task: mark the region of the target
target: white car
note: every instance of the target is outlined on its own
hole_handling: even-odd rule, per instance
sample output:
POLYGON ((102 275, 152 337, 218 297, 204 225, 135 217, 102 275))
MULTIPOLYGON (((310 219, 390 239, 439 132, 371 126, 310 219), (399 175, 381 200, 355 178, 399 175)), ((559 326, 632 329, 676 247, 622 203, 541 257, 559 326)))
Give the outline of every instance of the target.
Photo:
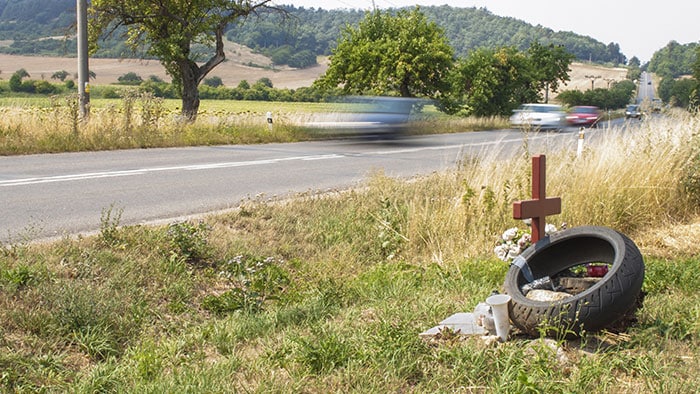
POLYGON ((350 96, 342 98, 339 108, 343 111, 317 115, 303 126, 311 131, 323 133, 330 135, 358 135, 396 137, 400 137, 410 130, 414 108, 424 101, 415 98, 370 96, 350 96))
POLYGON ((518 109, 514 110, 514 114, 510 118, 510 122, 513 127, 520 128, 543 129, 553 129, 557 130, 566 126, 566 114, 561 106, 552 104, 536 104, 522 104, 518 109))

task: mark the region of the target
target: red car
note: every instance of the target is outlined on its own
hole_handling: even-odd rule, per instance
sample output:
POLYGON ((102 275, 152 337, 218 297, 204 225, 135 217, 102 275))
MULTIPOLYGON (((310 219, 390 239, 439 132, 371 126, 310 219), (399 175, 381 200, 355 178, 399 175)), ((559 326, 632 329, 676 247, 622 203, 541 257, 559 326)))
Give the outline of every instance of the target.
POLYGON ((574 106, 569 112, 566 117, 568 124, 572 126, 593 127, 597 127, 597 124, 601 116, 601 113, 598 107, 592 106, 574 106))

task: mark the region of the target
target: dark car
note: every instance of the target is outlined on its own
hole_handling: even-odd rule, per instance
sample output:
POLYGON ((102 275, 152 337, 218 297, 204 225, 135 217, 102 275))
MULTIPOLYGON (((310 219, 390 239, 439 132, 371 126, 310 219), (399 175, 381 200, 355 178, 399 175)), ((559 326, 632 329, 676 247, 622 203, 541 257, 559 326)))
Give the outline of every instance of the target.
POLYGON ((597 127, 598 122, 601 116, 601 113, 598 107, 594 106, 574 106, 568 113, 566 117, 568 124, 572 126, 589 127, 597 127))
POLYGON ((640 119, 642 115, 639 105, 633 104, 631 104, 627 106, 625 113, 625 118, 628 119, 633 118, 640 119))

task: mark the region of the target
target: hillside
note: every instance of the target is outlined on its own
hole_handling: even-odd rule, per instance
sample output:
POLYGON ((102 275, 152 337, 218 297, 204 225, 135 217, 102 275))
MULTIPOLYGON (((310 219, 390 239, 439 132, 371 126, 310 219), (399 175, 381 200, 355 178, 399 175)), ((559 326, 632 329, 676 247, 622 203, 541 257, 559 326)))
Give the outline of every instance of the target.
MULTIPOLYGON (((232 28, 227 34, 227 61, 216 68, 208 77, 220 77, 226 87, 236 87, 243 79, 251 83, 264 77, 270 79, 277 88, 297 88, 309 85, 327 69, 326 58, 340 33, 341 26, 356 24, 365 14, 360 11, 311 9, 286 7, 292 16, 291 21, 280 20, 276 14, 232 28), (307 68, 292 68, 279 61, 281 50, 289 53, 312 52, 316 54, 317 63, 307 68)), ((76 75, 75 40, 68 36, 63 36, 67 31, 56 26, 72 24, 75 2, 63 0, 52 2, 48 14, 39 8, 44 2, 36 0, 0 1, 0 79, 8 79, 15 71, 24 68, 33 79, 49 79, 56 71, 66 71, 71 75, 76 75), (31 26, 33 30, 26 34, 19 27, 31 26)), ((615 44, 605 45, 589 37, 583 37, 570 32, 556 32, 541 26, 533 26, 513 18, 498 17, 485 9, 440 6, 420 8, 425 14, 443 28, 457 56, 464 56, 474 47, 511 45, 523 49, 534 40, 565 45, 575 53, 581 51, 595 61, 604 61, 612 58, 625 59, 615 44)), ((153 75, 165 81, 170 80, 161 64, 155 59, 135 60, 136 56, 129 56, 122 42, 113 40, 100 42, 103 49, 90 59, 90 70, 97 75, 91 83, 99 85, 116 83, 120 76, 132 72, 145 79, 153 75)), ((605 87, 608 81, 625 79, 626 70, 579 64, 572 68, 571 82, 562 89, 589 89, 590 81, 585 75, 602 76, 595 83, 595 87, 605 87)))
MULTIPOLYGON (((625 64, 627 59, 616 43, 605 44, 593 38, 570 32, 557 31, 541 26, 535 26, 511 17, 500 17, 483 8, 444 6, 421 7, 421 11, 441 28, 457 56, 463 57, 476 48, 512 46, 524 51, 534 41, 549 44, 562 45, 579 59, 602 63, 625 64)), ((246 23, 231 25, 226 35, 229 40, 240 43, 268 56, 278 64, 292 64, 298 67, 304 67, 312 64, 314 56, 328 56, 335 46, 343 27, 356 25, 366 14, 361 10, 329 10, 288 6, 283 6, 286 12, 285 16, 275 13, 262 15, 258 18, 249 19, 246 23)), ((5 44, 0 46, 0 53, 24 55, 74 56, 76 45, 72 30, 75 23, 75 1, 55 0, 47 6, 45 1, 35 0, 0 1, 0 39, 5 44)), ((100 42, 100 49, 94 57, 118 58, 133 57, 118 34, 111 37, 103 37, 100 42)), ((397 12, 393 9, 387 12, 397 12)))

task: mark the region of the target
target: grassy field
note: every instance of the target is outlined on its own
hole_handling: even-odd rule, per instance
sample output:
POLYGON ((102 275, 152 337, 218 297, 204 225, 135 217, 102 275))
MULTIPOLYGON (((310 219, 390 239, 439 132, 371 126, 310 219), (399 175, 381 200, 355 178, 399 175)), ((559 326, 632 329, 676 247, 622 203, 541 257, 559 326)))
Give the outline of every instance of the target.
MULTIPOLYGON (((197 120, 193 123, 184 122, 179 116, 181 100, 163 100, 147 94, 127 94, 121 99, 101 99, 91 100, 90 118, 84 121, 80 119, 77 96, 51 97, 0 98, 0 155, 43 153, 205 145, 287 142, 324 138, 305 129, 303 125, 317 115, 333 111, 337 106, 331 103, 308 103, 219 100, 202 100, 197 120), (270 129, 266 117, 268 112, 272 114, 274 126, 270 129)), ((465 118, 441 114, 432 106, 426 106, 417 115, 411 132, 418 134, 492 129, 507 127, 508 123, 506 118, 465 118)))
POLYGON ((548 195, 563 197, 563 213, 549 219, 555 223, 604 225, 622 231, 636 241, 645 256, 644 306, 637 312, 637 322, 622 332, 587 333, 579 340, 527 338, 516 333, 510 341, 499 345, 453 336, 427 341, 417 335, 452 313, 469 311, 502 283, 508 267, 492 253, 503 229, 524 224, 512 220, 512 201, 529 196, 530 151, 524 135, 522 155, 497 163, 494 153, 466 160, 454 170, 404 182, 376 173, 359 189, 320 196, 304 194, 283 203, 252 198, 234 212, 161 227, 119 226, 120 213, 105 206, 99 235, 38 245, 18 243, 0 248, 0 390, 11 392, 221 392, 456 392, 687 393, 700 387, 698 338, 700 331, 700 258, 698 208, 700 197, 700 118, 680 114, 644 123, 637 134, 623 138, 611 135, 601 146, 587 148, 580 158, 573 152, 536 152, 547 154, 548 195))

